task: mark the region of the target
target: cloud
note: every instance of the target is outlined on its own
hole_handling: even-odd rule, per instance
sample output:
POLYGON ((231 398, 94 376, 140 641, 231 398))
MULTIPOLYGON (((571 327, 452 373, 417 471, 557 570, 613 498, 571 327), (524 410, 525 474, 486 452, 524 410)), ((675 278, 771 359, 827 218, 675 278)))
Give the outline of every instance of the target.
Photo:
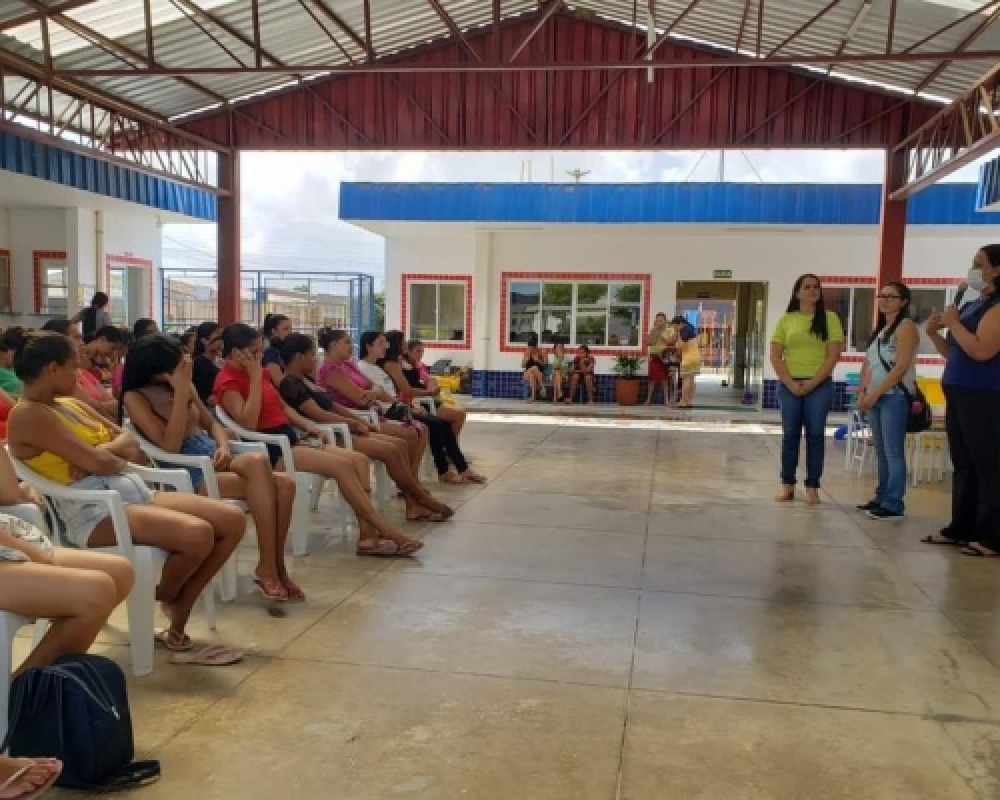
MULTIPOLYGON (((518 182, 529 177, 535 182, 569 182, 571 170, 587 170, 586 182, 716 181, 720 172, 719 151, 538 151, 479 153, 382 152, 378 153, 248 152, 242 157, 242 207, 243 261, 245 269, 302 272, 362 272, 379 276, 384 275, 384 244, 381 238, 338 220, 339 185, 345 181, 455 182, 518 182)), ((725 180, 743 182, 809 182, 828 183, 881 182, 884 169, 884 152, 866 150, 776 151, 726 151, 725 180)), ((167 267, 215 270, 215 228, 207 225, 167 225, 164 231, 164 262, 167 267)), ((976 181, 980 160, 945 180, 976 181)))

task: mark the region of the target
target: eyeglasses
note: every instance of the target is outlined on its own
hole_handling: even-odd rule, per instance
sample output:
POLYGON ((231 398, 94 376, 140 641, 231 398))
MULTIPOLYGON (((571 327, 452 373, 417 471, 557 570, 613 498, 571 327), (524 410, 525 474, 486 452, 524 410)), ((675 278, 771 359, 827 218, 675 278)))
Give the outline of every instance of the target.
POLYGON ((902 300, 901 296, 897 295, 881 294, 877 296, 879 300, 902 300))

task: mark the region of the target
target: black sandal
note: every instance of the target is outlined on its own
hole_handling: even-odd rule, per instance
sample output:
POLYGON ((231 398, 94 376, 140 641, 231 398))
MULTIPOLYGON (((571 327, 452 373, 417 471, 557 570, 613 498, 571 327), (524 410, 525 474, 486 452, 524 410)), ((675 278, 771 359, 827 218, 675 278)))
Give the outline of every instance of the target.
POLYGON ((994 551, 988 552, 982 546, 975 543, 970 543, 961 549, 960 553, 965 556, 983 558, 1000 558, 1000 553, 994 551))
POLYGON ((927 536, 921 539, 921 542, 927 544, 943 546, 960 547, 966 547, 968 542, 952 538, 939 534, 937 534, 943 538, 937 539, 934 538, 934 534, 928 534, 927 536))

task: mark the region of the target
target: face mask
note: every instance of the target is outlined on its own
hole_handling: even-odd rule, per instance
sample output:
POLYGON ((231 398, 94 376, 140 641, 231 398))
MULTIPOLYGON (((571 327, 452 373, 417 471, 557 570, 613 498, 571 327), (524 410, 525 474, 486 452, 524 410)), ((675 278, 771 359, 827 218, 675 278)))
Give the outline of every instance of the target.
POLYGON ((974 268, 969 270, 967 281, 969 287, 975 291, 980 292, 988 286, 987 282, 984 278, 982 269, 974 268))

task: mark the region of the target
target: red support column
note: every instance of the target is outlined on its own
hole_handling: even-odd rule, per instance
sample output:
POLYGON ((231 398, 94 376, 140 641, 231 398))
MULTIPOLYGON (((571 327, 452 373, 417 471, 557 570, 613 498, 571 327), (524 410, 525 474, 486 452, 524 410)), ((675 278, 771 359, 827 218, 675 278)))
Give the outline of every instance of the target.
POLYGON ((234 149, 227 154, 219 154, 218 172, 220 188, 228 190, 229 195, 220 195, 218 199, 218 222, 217 227, 218 249, 218 320, 223 326, 242 320, 241 292, 240 199, 240 162, 239 151, 234 149))
POLYGON ((907 203, 906 199, 894 201, 890 199, 891 188, 896 182, 892 179, 906 169, 906 155, 888 150, 886 154, 886 168, 883 189, 880 230, 877 287, 883 286, 890 281, 902 281, 907 212, 907 203))

